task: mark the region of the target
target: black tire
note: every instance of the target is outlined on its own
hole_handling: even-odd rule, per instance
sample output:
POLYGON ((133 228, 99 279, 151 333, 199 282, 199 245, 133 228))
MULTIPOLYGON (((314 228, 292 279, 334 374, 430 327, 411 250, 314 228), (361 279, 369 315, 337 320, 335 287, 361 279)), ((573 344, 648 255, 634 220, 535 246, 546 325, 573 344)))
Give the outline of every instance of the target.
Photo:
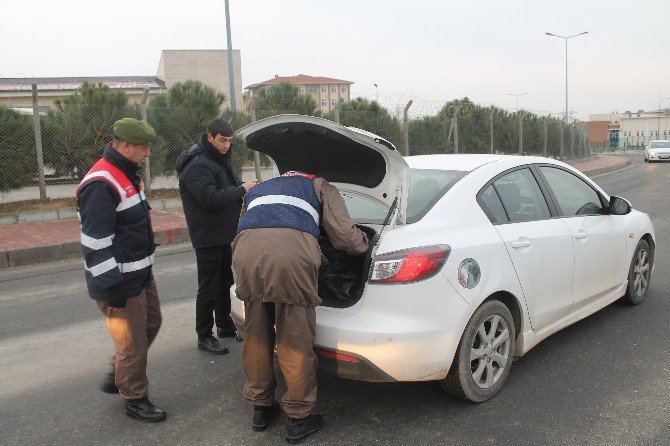
POLYGON ((449 373, 445 379, 439 381, 443 389, 449 394, 460 399, 473 402, 483 402, 493 397, 502 387, 510 371, 514 355, 515 341, 516 334, 512 316, 508 308, 501 302, 497 300, 490 300, 481 305, 474 313, 467 325, 462 336, 449 373), (502 340, 505 336, 502 331, 507 330, 507 339, 496 347, 492 341, 482 345, 482 337, 479 331, 480 327, 484 327, 484 334, 487 330, 493 330, 492 323, 496 323, 496 333, 493 333, 494 339, 502 340), (479 357, 471 361, 471 356, 476 349, 479 357), (492 379, 493 383, 482 383, 483 376, 487 382, 492 379), (479 371, 479 375, 476 382, 474 377, 479 371), (479 355, 480 351, 485 353, 479 355))
POLYGON ((653 256, 648 243, 646 240, 640 240, 633 255, 629 269, 628 278, 628 284, 626 294, 620 299, 624 304, 637 305, 642 303, 645 298, 649 288, 651 276, 651 272, 653 265, 653 256))

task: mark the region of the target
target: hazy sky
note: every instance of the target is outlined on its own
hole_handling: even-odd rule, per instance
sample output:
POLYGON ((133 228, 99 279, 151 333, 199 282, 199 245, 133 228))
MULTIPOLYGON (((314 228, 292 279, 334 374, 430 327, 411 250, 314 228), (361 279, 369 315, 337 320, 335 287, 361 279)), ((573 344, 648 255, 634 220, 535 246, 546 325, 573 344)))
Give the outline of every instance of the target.
MULTIPOLYGON (((275 77, 303 74, 353 80, 352 95, 375 99, 378 90, 380 102, 390 104, 414 100, 414 113, 432 113, 448 100, 465 96, 480 104, 492 104, 514 110, 517 99, 509 94, 528 93, 519 97, 519 107, 535 111, 561 113, 565 106, 565 40, 545 35, 545 31, 567 36, 585 31, 589 34, 568 39, 569 108, 582 120, 592 113, 658 108, 659 100, 670 96, 670 0, 460 0, 369 1, 363 0, 230 0, 233 49, 241 49, 243 86, 275 77)), ((9 77, 156 75, 161 49, 226 49, 224 0, 120 0, 112 1, 86 0, 0 0, 0 76, 9 77)), ((670 99, 663 101, 663 107, 670 107, 670 99)))

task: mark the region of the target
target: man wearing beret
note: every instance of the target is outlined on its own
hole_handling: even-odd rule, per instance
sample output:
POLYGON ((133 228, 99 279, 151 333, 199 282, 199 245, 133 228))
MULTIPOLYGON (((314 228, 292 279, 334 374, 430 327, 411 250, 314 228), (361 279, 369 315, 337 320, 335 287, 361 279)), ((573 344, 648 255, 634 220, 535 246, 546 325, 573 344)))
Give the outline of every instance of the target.
POLYGON ((176 169, 179 174, 179 188, 191 241, 196 253, 198 284, 196 300, 196 331, 198 338, 197 349, 219 355, 228 354, 228 349, 213 336, 213 327, 216 322, 218 338, 235 336, 235 326, 230 317, 230 288, 233 284, 231 243, 235 236, 242 204, 242 197, 259 182, 255 179, 243 183, 233 168, 231 145, 234 130, 225 119, 216 118, 209 121, 206 131, 192 147, 183 151, 177 160, 176 169))
POLYGON ((124 410, 127 415, 148 422, 160 422, 167 418, 166 412, 156 407, 148 400, 147 351, 158 332, 162 319, 157 289, 152 273, 155 245, 148 204, 140 183, 138 172, 142 161, 150 156, 150 145, 156 135, 154 129, 146 123, 132 118, 123 118, 113 125, 114 140, 104 150, 103 157, 94 164, 77 188, 77 208, 81 226, 81 241, 85 262, 85 276, 89 294, 106 317, 107 325, 115 346, 115 354, 112 359, 112 367, 100 389, 107 393, 119 393, 125 401, 124 410))

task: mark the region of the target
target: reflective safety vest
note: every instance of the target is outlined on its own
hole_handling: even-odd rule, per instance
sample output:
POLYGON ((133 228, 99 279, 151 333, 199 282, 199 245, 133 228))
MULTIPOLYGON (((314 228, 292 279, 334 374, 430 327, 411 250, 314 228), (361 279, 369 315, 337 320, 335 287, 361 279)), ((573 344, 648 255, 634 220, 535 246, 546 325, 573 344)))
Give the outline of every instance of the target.
POLYGON ((77 187, 77 197, 79 201, 81 189, 93 182, 102 181, 112 186, 118 195, 118 204, 115 209, 116 218, 112 221, 99 219, 100 214, 109 216, 108 199, 109 193, 107 188, 99 187, 91 191, 94 195, 84 203, 78 202, 78 213, 81 224, 80 238, 84 256, 86 277, 90 296, 95 299, 108 299, 106 291, 111 285, 116 285, 115 290, 129 297, 139 294, 145 284, 153 266, 155 245, 148 204, 144 192, 136 188, 126 174, 107 159, 101 158, 91 169, 77 187), (83 213, 89 221, 81 221, 83 213), (99 192, 101 200, 94 199, 99 192))
POLYGON ((295 175, 277 177, 263 182, 248 191, 245 196, 246 210, 238 225, 238 234, 245 229, 264 228, 290 228, 311 234, 315 237, 319 237, 319 231, 321 204, 314 189, 313 181, 314 175, 295 174, 295 175))

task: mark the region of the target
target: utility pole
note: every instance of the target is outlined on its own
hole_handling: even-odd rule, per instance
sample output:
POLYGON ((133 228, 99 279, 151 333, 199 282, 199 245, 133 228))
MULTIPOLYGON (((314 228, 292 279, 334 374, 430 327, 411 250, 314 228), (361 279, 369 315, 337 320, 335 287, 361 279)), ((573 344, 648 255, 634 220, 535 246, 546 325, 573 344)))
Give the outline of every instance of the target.
POLYGON ((39 110, 38 97, 37 84, 32 84, 33 116, 33 121, 35 142, 38 172, 38 178, 40 201, 44 202, 47 198, 46 193, 46 189, 43 158, 43 153, 41 133, 41 127, 39 110))
POLYGON ((236 111, 236 104, 235 85, 234 74, 233 59, 232 46, 231 31, 229 9, 229 1, 225 0, 226 29, 227 30, 228 64, 229 89, 230 93, 230 108, 232 111, 236 111))

